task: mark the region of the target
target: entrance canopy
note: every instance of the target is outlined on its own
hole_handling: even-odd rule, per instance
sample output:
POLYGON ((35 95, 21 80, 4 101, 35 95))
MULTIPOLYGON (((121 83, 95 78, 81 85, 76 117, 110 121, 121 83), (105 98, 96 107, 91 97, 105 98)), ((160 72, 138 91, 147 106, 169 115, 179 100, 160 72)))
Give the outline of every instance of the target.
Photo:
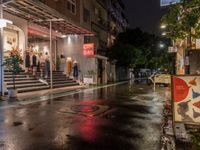
POLYGON ((92 32, 87 30, 73 22, 66 17, 55 10, 49 7, 38 0, 4 0, 3 4, 4 6, 4 11, 8 12, 9 13, 20 17, 25 19, 42 26, 49 28, 49 22, 52 21, 52 29, 59 32, 63 34, 93 34, 92 32))

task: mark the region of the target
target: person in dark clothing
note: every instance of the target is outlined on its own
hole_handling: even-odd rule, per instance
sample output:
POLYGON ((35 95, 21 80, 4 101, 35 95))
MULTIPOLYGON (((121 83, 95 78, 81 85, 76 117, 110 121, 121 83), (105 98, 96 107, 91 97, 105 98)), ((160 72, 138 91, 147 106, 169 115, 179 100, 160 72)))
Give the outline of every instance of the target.
POLYGON ((45 64, 45 78, 48 78, 50 73, 50 61, 48 55, 48 53, 46 53, 45 64))
POLYGON ((33 76, 36 76, 37 66, 37 57, 34 53, 32 57, 32 62, 33 72, 33 76))
POLYGON ((36 55, 33 55, 32 58, 32 63, 33 67, 36 67, 37 65, 37 59, 36 55))
POLYGON ((30 67, 30 55, 27 51, 25 59, 25 64, 26 70, 24 71, 28 72, 30 67))
POLYGON ((74 63, 73 71, 73 75, 74 79, 78 80, 78 64, 76 63, 74 63))

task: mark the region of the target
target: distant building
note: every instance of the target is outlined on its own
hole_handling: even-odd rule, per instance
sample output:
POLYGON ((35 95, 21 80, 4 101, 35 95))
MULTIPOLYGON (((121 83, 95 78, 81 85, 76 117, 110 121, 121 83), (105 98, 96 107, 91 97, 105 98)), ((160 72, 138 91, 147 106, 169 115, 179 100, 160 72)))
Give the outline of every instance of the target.
POLYGON ((109 0, 107 1, 108 5, 108 13, 109 27, 108 44, 110 47, 113 44, 116 37, 118 33, 125 31, 128 26, 129 26, 128 21, 125 15, 125 7, 124 3, 120 0, 109 0))

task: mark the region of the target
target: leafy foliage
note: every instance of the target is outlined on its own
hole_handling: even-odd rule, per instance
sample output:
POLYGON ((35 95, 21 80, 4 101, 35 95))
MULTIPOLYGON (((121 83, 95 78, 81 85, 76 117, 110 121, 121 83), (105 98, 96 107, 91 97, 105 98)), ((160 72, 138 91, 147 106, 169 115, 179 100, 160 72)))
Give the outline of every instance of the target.
POLYGON ((200 131, 192 131, 191 133, 192 137, 192 141, 196 149, 200 149, 200 131))
POLYGON ((169 31, 168 36, 173 39, 178 39, 176 38, 183 39, 189 36, 195 38, 200 38, 200 25, 199 21, 200 17, 200 0, 183 0, 183 2, 179 4, 173 5, 170 6, 167 14, 162 17, 161 21, 162 23, 167 25, 169 31))
POLYGON ((149 69, 159 68, 162 66, 167 66, 165 65, 170 63, 166 63, 167 59, 163 56, 167 54, 159 49, 158 48, 158 42, 160 38, 148 33, 144 32, 143 32, 138 28, 135 29, 129 29, 125 32, 121 33, 118 35, 114 44, 108 51, 107 56, 111 59, 113 59, 117 60, 117 64, 121 66, 125 66, 130 67, 134 69, 141 68, 151 68, 149 69), (163 55, 162 57, 160 56, 163 55))
POLYGON ((21 65, 23 62, 22 57, 21 59, 20 53, 18 49, 12 49, 12 50, 9 55, 9 57, 6 57, 3 64, 1 65, 4 66, 8 69, 8 71, 12 72, 12 75, 14 86, 15 89, 15 75, 20 73, 21 69, 22 71, 21 65))

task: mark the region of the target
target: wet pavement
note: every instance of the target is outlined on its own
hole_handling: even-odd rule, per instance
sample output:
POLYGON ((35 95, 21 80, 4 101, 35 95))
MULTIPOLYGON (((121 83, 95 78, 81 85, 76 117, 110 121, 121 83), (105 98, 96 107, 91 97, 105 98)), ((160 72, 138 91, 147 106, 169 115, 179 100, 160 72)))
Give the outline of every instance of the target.
POLYGON ((99 88, 92 90, 85 90, 81 92, 45 101, 33 103, 26 105, 18 105, 15 107, 0 109, 0 149, 7 150, 158 150, 160 143, 160 136, 163 105, 163 94, 161 89, 154 93, 151 86, 131 83, 99 88))

